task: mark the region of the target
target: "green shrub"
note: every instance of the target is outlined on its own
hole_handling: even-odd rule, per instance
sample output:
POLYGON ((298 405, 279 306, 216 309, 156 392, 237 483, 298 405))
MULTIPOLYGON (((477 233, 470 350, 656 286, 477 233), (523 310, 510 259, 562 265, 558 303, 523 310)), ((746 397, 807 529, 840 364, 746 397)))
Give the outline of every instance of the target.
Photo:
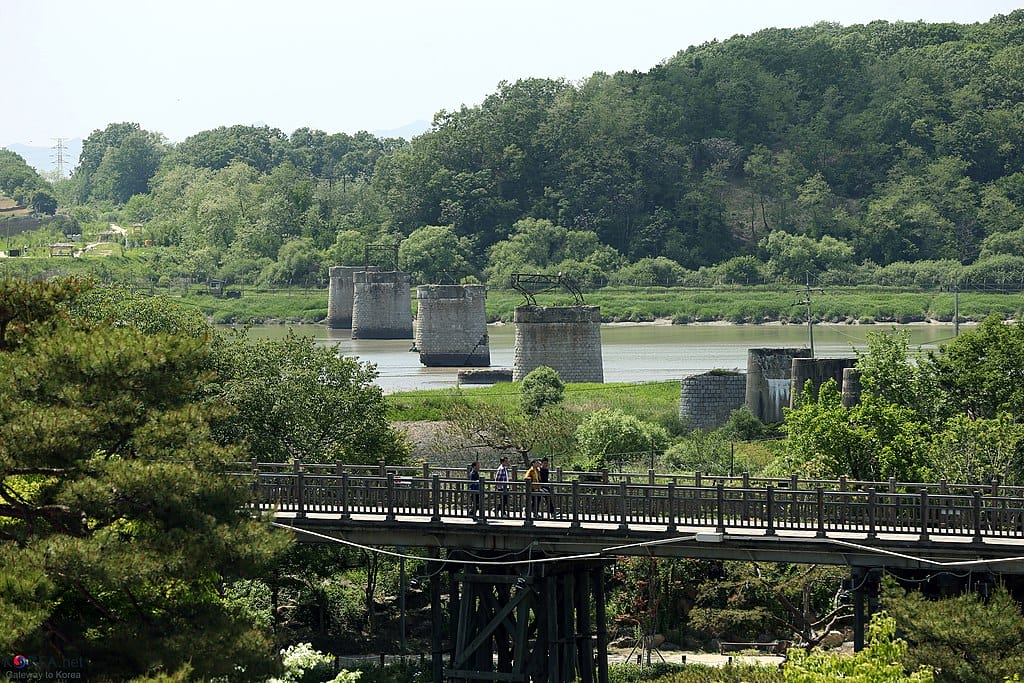
POLYGON ((587 415, 576 430, 576 438, 579 455, 591 463, 596 470, 607 467, 609 462, 630 462, 640 454, 663 450, 670 440, 668 432, 661 426, 641 420, 618 409, 603 409, 587 415))
POLYGON ((557 372, 548 366, 541 365, 528 373, 522 380, 520 389, 521 403, 521 408, 524 413, 531 416, 537 416, 546 406, 555 405, 562 402, 565 386, 557 372))
POLYGON ((614 664, 609 667, 609 683, 633 683, 637 681, 657 681, 661 683, 782 683, 784 679, 777 667, 750 665, 710 666, 699 664, 669 664, 660 662, 646 668, 635 664, 614 664))

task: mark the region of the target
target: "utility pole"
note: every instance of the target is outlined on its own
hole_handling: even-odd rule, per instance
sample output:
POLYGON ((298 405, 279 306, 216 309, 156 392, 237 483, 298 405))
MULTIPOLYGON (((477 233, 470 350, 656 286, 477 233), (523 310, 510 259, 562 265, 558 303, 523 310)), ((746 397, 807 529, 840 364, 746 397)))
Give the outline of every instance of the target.
POLYGON ((954 285, 954 312, 953 316, 954 324, 954 335, 959 336, 959 288, 958 283, 954 285))
POLYGON ((56 144, 54 147, 53 160, 55 161, 58 178, 63 179, 64 177, 64 167, 66 160, 67 149, 65 143, 64 138, 59 137, 55 138, 56 144))
POLYGON ((810 351, 810 357, 814 359, 813 321, 812 300, 811 295, 813 290, 824 294, 824 289, 812 290, 810 282, 810 273, 807 271, 805 290, 803 291, 805 299, 797 302, 793 305, 797 306, 806 305, 806 314, 810 351))

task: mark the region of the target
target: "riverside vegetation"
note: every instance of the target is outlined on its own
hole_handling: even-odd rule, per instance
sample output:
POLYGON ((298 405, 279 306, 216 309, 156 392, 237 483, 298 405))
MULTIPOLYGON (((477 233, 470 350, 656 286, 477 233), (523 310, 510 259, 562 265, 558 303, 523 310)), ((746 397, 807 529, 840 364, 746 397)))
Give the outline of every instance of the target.
MULTIPOLYGON (((1024 410, 1020 393, 1021 329, 985 316, 1019 319, 1024 257, 1024 128, 1020 115, 1024 10, 973 25, 875 22, 765 31, 684 49, 645 72, 598 73, 578 83, 533 78, 502 84, 480 104, 438 113, 429 132, 410 141, 299 128, 290 134, 267 126, 222 126, 173 143, 133 122, 112 123, 88 136, 71 179, 43 178, 12 152, 0 150, 0 191, 37 215, 0 220, 6 249, 27 247, 28 257, 3 258, 0 346, 0 644, 9 652, 56 648, 69 656, 87 652, 107 678, 260 680, 283 669, 279 649, 307 642, 324 651, 391 648, 399 570, 372 552, 295 546, 235 515, 237 496, 207 476, 229 458, 276 452, 281 458, 408 461, 407 448, 384 414, 432 415, 449 424, 449 444, 485 427, 492 445, 524 452, 546 451, 584 468, 656 452, 659 467, 719 471, 729 467, 882 478, 1021 481, 1024 410), (612 387, 613 405, 568 386, 559 401, 522 404, 447 395, 434 414, 411 395, 386 400, 372 385, 372 371, 296 338, 258 342, 211 332, 203 321, 323 320, 329 266, 362 263, 373 246, 373 265, 407 270, 415 283, 485 282, 491 320, 508 320, 520 296, 503 288, 511 272, 565 273, 610 320, 805 322, 799 288, 813 287, 813 319, 836 322, 952 320, 956 287, 962 316, 981 324, 939 353, 910 364, 899 338, 880 338, 865 361, 865 402, 846 410, 831 387, 789 413, 783 425, 763 425, 740 412, 724 430, 703 434, 673 423, 669 396, 655 389, 612 387), (78 298, 77 286, 13 281, 76 272, 161 297, 78 298), (46 244, 78 238, 91 248, 80 258, 46 258, 46 244), (246 558, 211 542, 248 535, 246 558), (216 282, 243 296, 222 300, 196 291, 216 282), (124 243, 103 246, 111 222, 126 227, 124 243), (750 444, 734 462, 730 443, 750 444)), ((651 563, 619 562, 607 573, 613 629, 658 629, 680 644, 792 634, 811 644, 848 615, 841 574, 830 569, 705 562, 651 563)), ((936 681, 999 681, 1023 670, 1019 590, 976 576, 991 590, 918 604, 913 585, 937 593, 937 577, 913 576, 883 600, 906 638, 906 650, 880 622, 879 660, 856 664, 872 680, 912 680, 918 663, 937 664, 936 681)), ((851 664, 826 653, 782 674, 794 681, 832 680, 851 664)), ((680 680, 762 680, 734 670, 673 673, 680 680)), ((422 571, 409 608, 424 602, 422 571)))
MULTIPOLYGON (((586 303, 600 307, 603 322, 652 322, 665 319, 675 324, 726 322, 739 324, 806 323, 806 306, 800 304, 804 295, 797 285, 723 285, 712 287, 605 287, 585 292, 586 303)), ((994 312, 1009 320, 1024 317, 1024 296, 1008 291, 968 291, 872 286, 837 286, 813 292, 812 316, 815 322, 865 324, 879 323, 952 322, 956 310, 960 322, 979 322, 994 312)), ((76 273, 108 282, 118 282, 134 288, 140 296, 154 295, 167 297, 186 307, 194 308, 214 324, 235 324, 275 322, 303 324, 321 323, 327 318, 327 289, 298 287, 269 290, 239 285, 228 289, 238 293, 237 298, 217 296, 205 285, 158 286, 131 284, 133 279, 122 280, 114 267, 119 257, 102 259, 71 260, 31 259, 40 263, 23 276, 31 277, 76 273)), ((487 289, 486 315, 489 322, 512 322, 515 307, 524 303, 522 293, 500 287, 487 289)), ((573 305, 573 297, 557 292, 540 296, 541 305, 573 305)), ((25 264, 28 258, 11 265, 25 264)), ((413 315, 416 303, 413 291, 413 315)))
MULTIPOLYGON (((911 364, 899 335, 879 334, 862 363, 866 396, 861 409, 844 409, 828 388, 789 414, 780 431, 739 410, 722 431, 690 432, 675 419, 676 384, 564 386, 553 371, 538 368, 530 381, 473 392, 420 392, 384 397, 372 384, 373 372, 293 334, 282 340, 249 340, 237 333, 215 333, 192 311, 158 297, 137 297, 125 289, 4 280, 0 308, 3 336, 0 430, 5 434, 0 473, 19 503, 0 508, 0 549, 7 558, 0 598, 8 606, 4 646, 16 650, 42 647, 53 627, 61 629, 64 652, 111 653, 121 630, 107 625, 111 619, 136 633, 130 658, 122 646, 108 670, 139 673, 169 667, 185 679, 220 671, 217 656, 186 665, 196 646, 163 637, 198 599, 220 622, 205 622, 200 638, 249 630, 233 661, 247 661, 250 681, 276 666, 267 646, 306 643, 327 651, 393 650, 399 577, 397 564, 372 553, 330 546, 280 545, 284 539, 253 527, 261 555, 242 569, 209 564, 220 591, 168 595, 156 587, 174 581, 165 564, 186 551, 148 520, 154 503, 167 514, 168 475, 201 477, 195 496, 215 482, 202 473, 229 458, 265 457, 352 462, 366 461, 369 453, 393 463, 408 462, 407 447, 387 425, 388 418, 437 418, 455 425, 445 436, 453 444, 468 432, 517 453, 551 454, 557 463, 578 468, 645 467, 654 454, 658 469, 723 472, 734 466, 754 472, 797 468, 815 474, 978 481, 997 472, 1008 484, 1021 480, 1023 434, 1013 416, 1024 413, 1014 372, 1024 354, 1024 326, 991 318, 957 338, 935 356, 911 364), (89 548, 104 541, 116 529, 124 562, 149 568, 138 584, 125 585, 102 554, 92 560, 89 548), (137 380, 155 392, 149 408, 125 423, 118 407, 137 380), (88 587, 46 563, 32 550, 41 547, 91 570, 88 587), (69 539, 68 519, 50 501, 67 501, 92 513, 82 539, 69 539), (39 441, 27 427, 38 424, 40 410, 60 421, 59 442, 39 441), (56 399, 47 389, 57 378, 65 390, 56 399), (75 419, 83 410, 98 416, 96 424, 75 419), (731 443, 750 441, 750 450, 732 453, 731 443), (950 458, 950 453, 983 453, 985 458, 950 458), (24 599, 38 590, 50 596, 43 602, 24 599), (99 347, 93 343, 102 330, 113 337, 99 347), (189 463, 198 453, 208 453, 209 464, 189 463), (117 455, 96 460, 97 448, 117 455), (968 409, 976 416, 968 423, 959 417, 968 409)), ((842 589, 845 574, 836 568, 633 558, 618 560, 607 572, 609 627, 623 635, 658 631, 683 647, 699 647, 712 640, 794 637, 814 644, 851 614, 842 589)), ((959 647, 969 665, 935 680, 993 680, 1024 662, 1024 623, 1012 598, 984 602, 975 594, 914 609, 897 586, 888 605, 913 637, 906 655, 959 647), (939 637, 929 624, 952 623, 950 614, 974 615, 939 637), (993 645, 990 628, 1004 637, 993 645)), ((238 534, 240 520, 229 513, 241 492, 212 494, 224 521, 173 507, 176 524, 223 525, 207 533, 238 534)), ((425 566, 413 559, 406 566, 418 585, 407 589, 407 607, 416 615, 427 607, 425 566)), ((702 672, 693 667, 677 680, 734 680, 735 671, 702 672)), ((821 657, 800 664, 806 668, 844 666, 821 657)), ((427 636, 411 627, 410 640, 427 636)), ((902 651, 885 646, 890 660, 902 651)))

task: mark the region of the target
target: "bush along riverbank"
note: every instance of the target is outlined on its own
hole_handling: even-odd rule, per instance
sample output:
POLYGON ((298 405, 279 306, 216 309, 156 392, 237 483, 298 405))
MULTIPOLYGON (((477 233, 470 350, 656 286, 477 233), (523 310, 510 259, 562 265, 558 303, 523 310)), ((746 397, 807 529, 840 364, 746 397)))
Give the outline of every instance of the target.
MULTIPOLYGON (((805 323, 807 314, 806 293, 794 288, 737 287, 710 289, 678 288, 607 288, 584 294, 586 304, 600 307, 603 322, 650 322, 668 319, 674 324, 721 322, 741 324, 805 323)), ((889 288, 836 288, 812 291, 810 309, 815 322, 866 324, 880 323, 951 322, 957 310, 960 322, 978 322, 994 312, 1009 320, 1024 317, 1024 297, 1017 293, 926 291, 889 288)), ((239 288, 231 298, 204 293, 172 291, 171 297, 185 305, 197 308, 212 322, 218 324, 263 323, 278 321, 284 323, 322 323, 327 316, 327 289, 291 289, 267 291, 239 288)), ((516 307, 525 304, 522 294, 513 290, 495 289, 487 292, 486 313, 489 322, 512 322, 516 307)), ((569 306, 576 303, 571 295, 557 292, 536 297, 538 305, 569 306)), ((415 314, 416 303, 414 291, 411 310, 415 314)))

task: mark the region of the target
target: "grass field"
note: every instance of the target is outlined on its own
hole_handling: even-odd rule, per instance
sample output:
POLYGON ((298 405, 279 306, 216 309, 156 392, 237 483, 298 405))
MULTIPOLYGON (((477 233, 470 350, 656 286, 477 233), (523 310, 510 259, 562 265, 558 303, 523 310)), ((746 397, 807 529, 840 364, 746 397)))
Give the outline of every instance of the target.
MULTIPOLYGON (((645 420, 662 424, 678 419, 679 381, 672 380, 663 382, 637 383, 571 384, 566 387, 562 404, 568 409, 585 413, 603 409, 616 408, 645 420)), ((445 407, 454 402, 483 402, 509 408, 517 408, 520 400, 519 383, 501 383, 490 386, 465 389, 423 390, 399 392, 388 395, 388 418, 393 421, 442 420, 445 407)))

